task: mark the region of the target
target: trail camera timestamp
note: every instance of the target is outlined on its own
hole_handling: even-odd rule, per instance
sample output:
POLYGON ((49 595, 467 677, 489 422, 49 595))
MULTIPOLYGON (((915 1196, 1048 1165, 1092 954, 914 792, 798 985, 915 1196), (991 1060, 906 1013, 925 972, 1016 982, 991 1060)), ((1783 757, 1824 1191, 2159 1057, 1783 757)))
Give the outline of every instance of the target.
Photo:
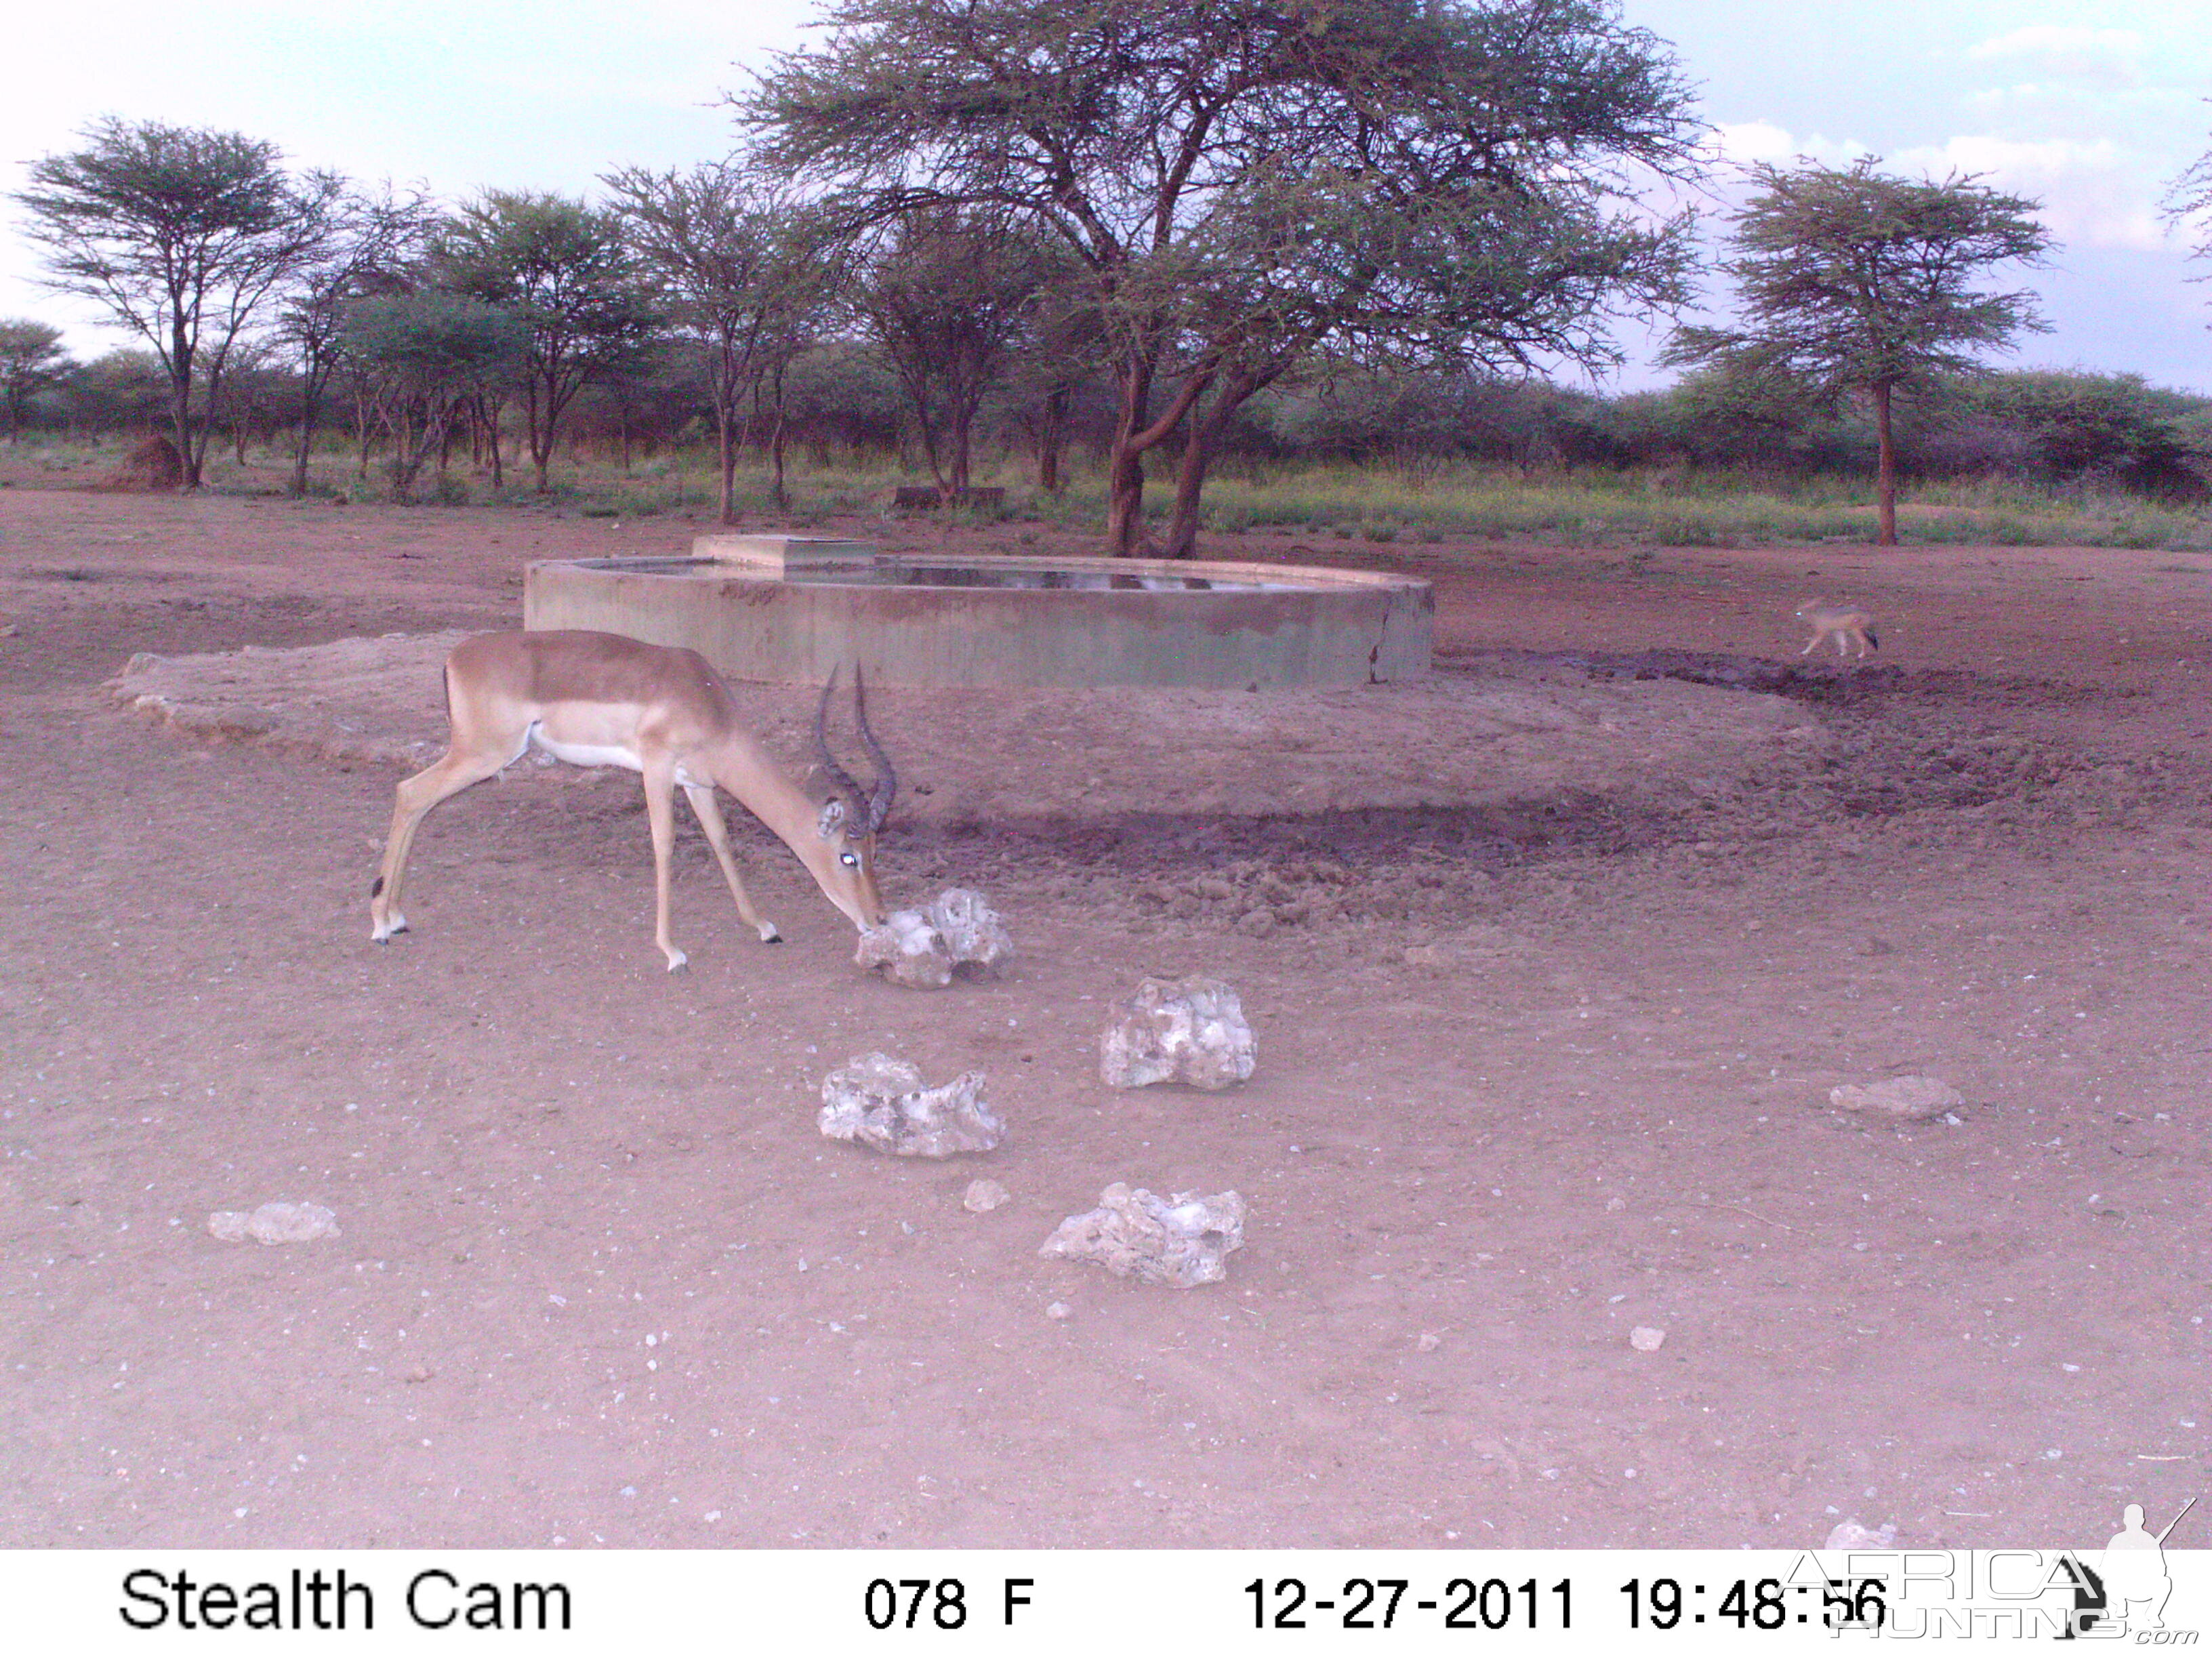
POLYGON ((1686 1584, 1672 1577, 1632 1578, 1620 1586, 1630 1628, 1668 1630, 1709 1624, 1730 1625, 1739 1630, 1775 1631, 1817 1624, 1831 1629, 1880 1627, 1887 1616, 1886 1581, 1879 1577, 1827 1580, 1820 1583, 1790 1582, 1772 1578, 1686 1584))
POLYGON ((1298 1577, 1255 1578, 1243 1588, 1250 1600, 1254 1628, 1285 1630, 1316 1628, 1389 1630, 1413 1626, 1456 1630, 1571 1629, 1571 1585, 1565 1578, 1543 1588, 1534 1577, 1516 1584, 1502 1578, 1458 1577, 1446 1581, 1440 1589, 1407 1579, 1350 1577, 1338 1586, 1310 1585, 1298 1577))

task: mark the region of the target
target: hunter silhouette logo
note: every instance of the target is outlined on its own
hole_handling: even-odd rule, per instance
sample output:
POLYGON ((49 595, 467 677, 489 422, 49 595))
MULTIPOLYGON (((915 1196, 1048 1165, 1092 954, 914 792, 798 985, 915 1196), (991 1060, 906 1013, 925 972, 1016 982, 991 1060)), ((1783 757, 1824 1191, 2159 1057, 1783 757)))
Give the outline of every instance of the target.
POLYGON ((2162 1531, 2154 1535, 2145 1528, 2142 1506, 2130 1503, 2123 1511, 2123 1529, 2109 1540, 2097 1572, 2089 1576, 2102 1604, 2100 1611, 2088 1612, 2077 1590, 2077 1607, 2084 1607, 2077 1626, 2085 1630, 2099 1620, 2110 1620, 2117 1632, 2153 1632, 2165 1629, 2162 1616, 2172 1584, 2163 1555, 2163 1543, 2198 1501, 2193 1496, 2162 1531))

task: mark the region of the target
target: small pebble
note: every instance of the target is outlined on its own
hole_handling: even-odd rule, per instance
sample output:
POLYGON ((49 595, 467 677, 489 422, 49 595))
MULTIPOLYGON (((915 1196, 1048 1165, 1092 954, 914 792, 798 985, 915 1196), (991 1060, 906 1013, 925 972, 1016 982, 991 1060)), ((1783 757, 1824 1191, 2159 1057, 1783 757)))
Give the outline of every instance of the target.
MULTIPOLYGON (((1854 1517, 1841 1522, 1830 1531, 1822 1547, 1826 1550, 1889 1549, 1894 1547, 1898 1531, 1896 1522, 1886 1522, 1878 1529, 1866 1528, 1854 1517)), ((1828 1512, 1835 1513, 1832 1506, 1828 1512)))
POLYGON ((1631 1331, 1629 1340, 1632 1347, 1641 1352, 1656 1352, 1662 1346, 1667 1334, 1663 1328, 1638 1326, 1631 1331))
POLYGON ((1056 1301, 1048 1306, 1046 1312, 1048 1318, 1057 1321, 1063 1321, 1070 1316, 1072 1310, 1066 1304, 1056 1301))
POLYGON ((1006 1204, 1011 1196, 1002 1183, 988 1179, 976 1179, 968 1185, 962 1201, 963 1208, 972 1213, 980 1214, 987 1213, 1006 1204))
POLYGON ((1433 1332, 1422 1332, 1417 1339, 1416 1346, 1420 1352, 1431 1352, 1437 1351, 1442 1345, 1442 1335, 1433 1332))

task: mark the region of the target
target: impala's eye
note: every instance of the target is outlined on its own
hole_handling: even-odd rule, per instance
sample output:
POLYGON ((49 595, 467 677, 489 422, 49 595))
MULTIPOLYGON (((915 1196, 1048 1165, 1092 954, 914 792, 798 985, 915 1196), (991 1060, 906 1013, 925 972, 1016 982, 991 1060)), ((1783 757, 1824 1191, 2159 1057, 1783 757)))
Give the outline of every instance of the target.
POLYGON ((857 868, 860 863, 859 858, 849 851, 841 854, 841 862, 847 866, 857 868))

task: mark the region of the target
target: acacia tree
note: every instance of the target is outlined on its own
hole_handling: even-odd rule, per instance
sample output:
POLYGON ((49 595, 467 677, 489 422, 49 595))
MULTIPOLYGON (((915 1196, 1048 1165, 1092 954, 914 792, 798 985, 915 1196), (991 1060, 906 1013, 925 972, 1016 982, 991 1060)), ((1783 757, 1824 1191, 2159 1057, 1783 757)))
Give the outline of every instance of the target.
POLYGON ((337 366, 339 338, 349 307, 368 297, 404 292, 411 284, 404 273, 421 260, 435 220, 435 210, 427 193, 419 188, 399 195, 387 184, 374 197, 349 190, 333 209, 330 234, 318 254, 298 269, 288 286, 274 336, 287 352, 298 379, 299 420, 292 486, 294 495, 306 492, 313 443, 331 380, 337 366))
POLYGON ((941 500, 957 501, 969 488, 973 425, 983 403, 1002 378, 1011 348, 1030 330, 1053 274, 1046 251, 1025 223, 1011 222, 1006 215, 940 207, 912 210, 890 223, 857 274, 851 304, 867 334, 892 367, 912 410, 941 500))
POLYGON ((63 381, 77 366, 62 345, 61 330, 31 319, 0 319, 0 399, 8 411, 11 443, 20 443, 21 431, 27 418, 29 400, 41 391, 63 381))
POLYGON ((717 430, 720 522, 735 524, 734 471, 745 423, 742 410, 772 369, 789 363, 795 323, 818 306, 835 269, 820 259, 797 204, 744 169, 710 162, 684 173, 627 168, 604 177, 632 245, 656 285, 658 306, 673 328, 703 351, 717 430))
POLYGON ((1605 330, 1612 313, 1671 304, 1681 295, 1687 222, 1635 213, 1633 169, 1686 173, 1698 135, 1687 88, 1663 42, 1623 24, 1609 0, 1112 0, 1078 8, 1024 0, 840 0, 822 50, 787 55, 735 102, 766 163, 842 189, 854 214, 888 216, 917 205, 963 204, 1029 216, 1086 267, 1110 341, 1120 405, 1109 457, 1108 542, 1119 553, 1143 550, 1144 457, 1181 433, 1183 448, 1166 553, 1191 553, 1207 463, 1242 404, 1320 352, 1507 364, 1616 360, 1605 330))
POLYGON ((2054 240, 2033 217, 2040 203, 1985 188, 1972 175, 1915 180, 1879 174, 1879 158, 1865 157, 1842 169, 1804 162, 1793 170, 1760 162, 1748 170, 1760 192, 1731 218, 1734 257, 1720 267, 1735 279, 1748 325, 1737 331, 1692 325, 1676 331, 1660 360, 1677 366, 1713 364, 1753 388, 1764 381, 1806 391, 1829 403, 1857 394, 1872 402, 1878 433, 1879 544, 1896 545, 1894 394, 1930 388, 1942 378, 1980 373, 1979 352, 2006 347, 2021 331, 2047 331, 2028 292, 1990 293, 1974 286, 1995 264, 2039 262, 2054 240))
POLYGON ((528 330, 514 314, 465 295, 432 291, 356 301, 344 313, 337 343, 360 378, 362 397, 392 441, 392 493, 396 501, 407 501, 420 469, 433 452, 442 453, 485 383, 510 379, 520 370, 529 350, 528 330))
POLYGON ((150 432, 167 407, 169 390, 167 375, 151 351, 116 349, 76 368, 63 384, 63 394, 72 438, 83 430, 98 432, 132 427, 150 432))
POLYGON ((530 346, 521 377, 527 442, 541 494, 549 489, 549 470, 562 416, 586 383, 640 353, 655 326, 617 216, 557 194, 488 191, 448 221, 438 237, 434 263, 441 285, 510 313, 527 329, 530 346))
POLYGON ((92 301, 152 346, 170 383, 171 425, 183 464, 182 489, 198 487, 210 428, 204 415, 240 340, 285 281, 323 249, 343 185, 335 173, 311 170, 295 179, 283 173, 276 145, 230 132, 123 121, 111 116, 84 130, 85 149, 40 158, 28 168, 31 186, 13 198, 29 211, 28 234, 46 250, 48 288, 92 301))
POLYGON ((1017 347, 1014 375, 1017 398, 1025 410, 1024 422, 1032 437, 1037 488, 1057 496, 1066 488, 1060 465, 1077 391, 1096 374, 1106 356, 1103 328, 1091 287, 1064 247, 1054 244, 1043 250, 1052 261, 1048 280, 1028 312, 1028 330, 1017 347))
MULTIPOLYGON (((2171 228, 2190 234, 2194 240, 2189 258, 2212 261, 2212 150, 2208 150, 2169 183, 2160 205, 2160 214, 2171 228)), ((2212 276, 2197 279, 2212 281, 2212 276)))

